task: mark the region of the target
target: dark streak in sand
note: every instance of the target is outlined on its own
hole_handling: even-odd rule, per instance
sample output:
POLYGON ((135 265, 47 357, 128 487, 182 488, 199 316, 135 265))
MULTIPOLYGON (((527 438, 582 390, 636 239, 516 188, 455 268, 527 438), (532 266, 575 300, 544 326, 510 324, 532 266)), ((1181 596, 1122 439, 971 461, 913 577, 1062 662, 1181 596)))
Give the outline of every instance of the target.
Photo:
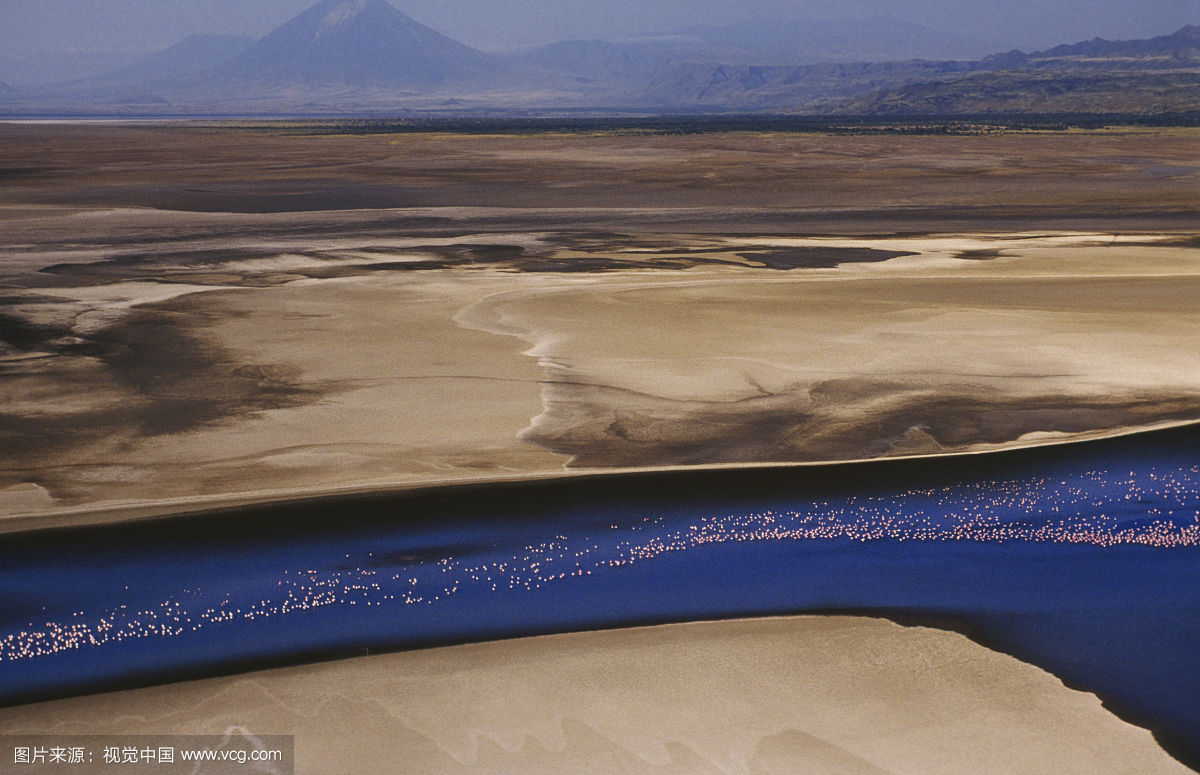
MULTIPOLYGON (((259 411, 300 405, 317 399, 319 390, 295 385, 286 369, 243 365, 227 352, 205 340, 185 316, 196 311, 184 300, 176 300, 172 308, 150 305, 140 308, 116 323, 84 339, 74 337, 69 345, 59 345, 54 341, 66 332, 47 327, 34 327, 9 319, 0 319, 0 335, 26 351, 44 350, 65 358, 79 357, 98 360, 112 379, 127 391, 127 399, 115 407, 60 416, 54 415, 27 416, 0 411, 0 439, 10 459, 19 459, 21 455, 46 454, 128 431, 143 436, 181 433, 215 422, 253 415, 259 411)), ((77 378, 79 394, 89 393, 93 380, 77 378)), ((64 369, 54 373, 57 380, 72 379, 64 369)))
POLYGON ((991 249, 985 249, 967 250, 961 251, 955 254, 956 258, 964 260, 983 261, 993 260, 1002 256, 1002 250, 993 248, 991 249))
POLYGON ((11 315, 0 314, 0 340, 16 349, 27 352, 36 348, 49 340, 66 333, 46 326, 38 326, 11 315))
POLYGON ((230 355, 195 333, 186 317, 197 315, 198 307, 180 299, 170 309, 144 307, 92 337, 104 349, 101 356, 116 380, 150 402, 140 419, 142 432, 149 435, 182 432, 226 417, 252 415, 259 411, 298 405, 314 399, 312 388, 300 388, 290 381, 293 375, 278 367, 244 366, 230 355))
POLYGON ((1145 393, 1091 398, 1050 394, 1037 397, 1011 397, 968 384, 932 396, 918 386, 890 382, 848 379, 829 381, 783 393, 754 396, 732 402, 675 401, 607 386, 559 381, 544 383, 546 411, 522 435, 522 439, 571 458, 570 468, 690 465, 753 462, 793 462, 860 459, 892 454, 941 451, 974 445, 1012 442, 1029 433, 1047 431, 1075 433, 1110 430, 1162 422, 1200 419, 1200 397, 1145 393))
MULTIPOLYGON (((555 273, 625 271, 638 268, 682 270, 702 265, 719 265, 731 267, 746 267, 743 263, 710 256, 716 253, 727 254, 735 251, 729 248, 657 250, 630 253, 612 248, 637 239, 616 234, 617 242, 609 244, 607 251, 590 239, 570 240, 559 238, 554 241, 569 244, 576 250, 594 249, 598 255, 575 256, 531 255, 518 245, 469 245, 413 247, 412 252, 436 252, 441 259, 428 261, 376 263, 365 268, 376 270, 431 270, 455 267, 492 266, 528 273, 555 273)), ((742 251, 735 254, 765 269, 785 271, 800 269, 834 268, 844 263, 880 262, 916 253, 865 248, 799 247, 742 251)))
POLYGON ((882 250, 869 248, 845 248, 815 246, 811 247, 795 247, 739 252, 740 257, 759 263, 771 270, 790 270, 806 268, 834 268, 845 263, 871 263, 887 261, 893 258, 916 255, 914 252, 882 250))

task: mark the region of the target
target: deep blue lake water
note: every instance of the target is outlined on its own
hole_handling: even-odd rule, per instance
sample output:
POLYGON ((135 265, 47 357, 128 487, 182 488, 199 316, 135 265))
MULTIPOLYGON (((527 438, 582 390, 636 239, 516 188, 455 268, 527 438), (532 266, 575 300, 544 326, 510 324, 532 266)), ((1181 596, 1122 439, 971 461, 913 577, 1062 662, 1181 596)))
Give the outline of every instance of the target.
POLYGON ((688 472, 455 488, 438 491, 292 502, 166 521, 0 536, 0 704, 10 705, 68 695, 374 651, 532 634, 672 621, 821 611, 867 613, 961 629, 979 641, 1049 670, 1074 687, 1096 692, 1121 716, 1152 728, 1163 743, 1193 766, 1200 760, 1200 427, 1098 442, 980 456, 792 469, 688 472))

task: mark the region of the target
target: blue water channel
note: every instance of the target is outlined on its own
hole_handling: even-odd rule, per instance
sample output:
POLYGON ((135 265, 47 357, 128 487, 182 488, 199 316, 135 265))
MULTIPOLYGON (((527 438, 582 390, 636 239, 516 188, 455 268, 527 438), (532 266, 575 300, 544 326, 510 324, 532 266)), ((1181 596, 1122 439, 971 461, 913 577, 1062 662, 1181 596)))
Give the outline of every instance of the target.
POLYGON ((1096 692, 1121 716, 1152 729, 1164 746, 1194 766, 1200 759, 1200 428, 1191 427, 1105 441, 976 456, 819 467, 614 476, 288 502, 159 521, 0 536, 0 704, 12 705, 63 696, 363 653, 515 636, 687 620, 808 612, 866 613, 960 630, 983 643, 1049 670, 1072 686, 1096 692))

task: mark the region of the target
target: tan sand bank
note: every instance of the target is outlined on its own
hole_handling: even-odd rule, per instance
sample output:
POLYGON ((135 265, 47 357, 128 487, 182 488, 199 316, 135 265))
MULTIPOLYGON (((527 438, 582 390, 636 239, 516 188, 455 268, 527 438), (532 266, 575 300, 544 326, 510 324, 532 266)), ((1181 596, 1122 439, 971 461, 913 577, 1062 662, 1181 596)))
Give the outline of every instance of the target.
POLYGON ((172 512, 188 505, 342 490, 541 476, 573 471, 824 461, 969 451, 1094 436, 1200 418, 1200 353, 1193 345, 1200 326, 1200 251, 1177 238, 1055 233, 835 239, 658 235, 577 236, 495 235, 496 245, 470 234, 422 248, 371 246, 370 236, 338 243, 334 276, 276 275, 281 264, 250 258, 242 269, 220 252, 218 266, 164 253, 155 268, 172 282, 122 281, 20 290, 7 312, 34 333, 59 324, 58 335, 0 353, 8 457, 0 491, 0 510, 9 517, 91 512, 122 504, 144 511, 172 512), (398 265, 458 260, 460 253, 511 262, 499 265, 375 270, 386 256, 398 265), (578 262, 603 262, 601 271, 559 271, 578 262))
POLYGON ((0 734, 295 734, 297 773, 479 774, 612 773, 871 775, 1012 775, 1123 775, 1189 772, 1158 748, 1149 732, 1118 720, 1092 695, 1067 689, 1053 676, 952 633, 864 618, 808 616, 678 625, 532 638, 376 656, 45 703, 0 711, 0 734))
POLYGON ((865 137, 748 133, 678 136, 307 135, 304 128, 0 126, 0 224, 0 529, 170 513, 198 507, 333 492, 605 471, 700 465, 757 465, 971 451, 1103 435, 1200 419, 1198 195, 1200 134, 1192 131, 951 137, 865 137))

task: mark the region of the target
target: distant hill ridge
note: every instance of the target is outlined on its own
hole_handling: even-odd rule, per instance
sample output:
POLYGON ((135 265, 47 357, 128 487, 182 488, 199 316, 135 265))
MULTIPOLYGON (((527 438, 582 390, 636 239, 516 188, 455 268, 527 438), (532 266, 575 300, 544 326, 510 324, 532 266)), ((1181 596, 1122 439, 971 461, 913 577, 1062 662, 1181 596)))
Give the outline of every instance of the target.
POLYGON ((909 83, 887 87, 870 94, 822 106, 831 112, 870 115, 941 115, 987 113, 1200 113, 1200 27, 1189 24, 1174 33, 1143 40, 1111 41, 1098 38, 1029 54, 1017 51, 988 57, 975 65, 974 72, 958 76, 916 80, 909 83))
POLYGON ((1188 25, 1172 34, 1141 40, 1111 41, 1097 37, 1085 42, 1062 45, 1031 55, 1033 59, 1057 57, 1093 57, 1167 55, 1182 58, 1200 58, 1200 26, 1188 25))
POLYGON ((677 31, 679 35, 689 35, 708 44, 741 50, 754 55, 753 64, 784 64, 799 65, 835 62, 891 61, 916 58, 939 59, 978 57, 989 52, 990 47, 981 42, 950 35, 907 20, 884 16, 862 19, 810 18, 798 19, 760 18, 722 26, 700 26, 677 31))
POLYGON ((997 69, 1036 66, 1049 66, 1054 63, 1081 66, 1088 64, 1103 64, 1104 60, 1125 59, 1139 60, 1146 66, 1151 59, 1173 60, 1172 64, 1200 60, 1200 26, 1188 25, 1171 34, 1145 39, 1112 41, 1101 38, 1070 44, 1064 44, 1042 51, 1030 53, 1015 50, 986 57, 980 63, 983 69, 997 69))
POLYGON ((248 36, 196 34, 190 36, 123 71, 124 73, 158 77, 180 76, 213 69, 253 46, 258 39, 248 36))
POLYGON ((245 36, 196 34, 189 36, 167 48, 139 59, 126 67, 69 83, 64 86, 78 90, 94 90, 100 92, 108 90, 127 91, 131 89, 143 89, 169 88, 196 78, 201 74, 209 72, 255 44, 256 38, 245 36))
POLYGON ((876 115, 1030 112, 1147 113, 1200 111, 1200 93, 1194 85, 1200 77, 1200 55, 1195 44, 1200 27, 1188 26, 1170 35, 1145 40, 1123 41, 1090 41, 1028 54, 1016 50, 975 61, 937 61, 921 60, 793 66, 770 66, 687 63, 666 68, 647 88, 646 103, 687 108, 876 115))

